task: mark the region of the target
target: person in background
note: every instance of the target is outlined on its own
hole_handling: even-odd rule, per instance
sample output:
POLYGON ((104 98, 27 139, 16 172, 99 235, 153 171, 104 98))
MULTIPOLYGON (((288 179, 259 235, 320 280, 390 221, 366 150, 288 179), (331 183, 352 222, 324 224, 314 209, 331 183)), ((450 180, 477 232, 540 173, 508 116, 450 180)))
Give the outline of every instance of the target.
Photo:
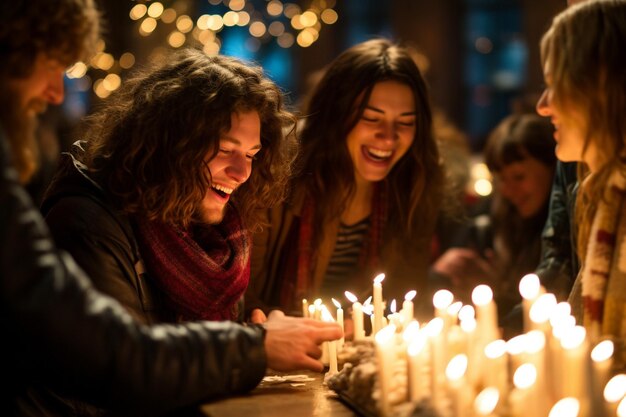
POLYGON ((626 2, 622 0, 584 2, 570 7, 555 17, 550 28, 542 37, 541 52, 546 88, 537 104, 537 112, 551 120, 555 127, 556 155, 563 162, 579 162, 582 168, 579 173, 579 187, 576 199, 577 252, 581 261, 581 269, 570 294, 569 300, 574 315, 586 328, 592 342, 602 337, 612 337, 618 342, 617 361, 624 365, 626 330, 622 322, 626 311, 626 274, 623 270, 623 246, 626 235, 623 199, 626 192, 625 165, 626 148, 626 75, 623 70, 626 60, 622 52, 626 46, 626 2))
POLYGON ((451 280, 453 291, 468 300, 472 289, 481 282, 492 286, 501 317, 512 308, 520 299, 518 284, 523 275, 534 271, 540 259, 541 247, 541 232, 546 220, 550 192, 556 159, 551 151, 553 147, 553 128, 547 121, 533 114, 516 114, 503 119, 490 134, 484 150, 485 161, 494 178, 494 189, 489 216, 480 216, 472 220, 465 248, 451 248, 434 263, 433 269, 439 274, 451 280))
POLYGON ((353 46, 338 57, 328 66, 312 94, 305 112, 306 120, 300 135, 301 149, 296 164, 298 171, 292 181, 287 202, 268 210, 267 216, 270 226, 254 236, 251 270, 251 282, 246 301, 249 307, 278 308, 288 311, 301 311, 301 298, 342 298, 345 290, 353 292, 363 301, 371 290, 373 278, 380 272, 385 272, 384 296, 389 303, 393 298, 400 302, 408 290, 422 290, 426 284, 431 240, 441 199, 443 178, 437 147, 432 132, 432 116, 426 85, 408 49, 384 39, 375 39, 353 46))
POLYGON ((42 203, 42 211, 58 245, 69 252, 89 275, 96 288, 118 299, 137 320, 147 323, 166 321, 213 320, 236 320, 242 317, 241 299, 248 284, 250 251, 249 231, 258 227, 257 212, 281 201, 290 169, 291 156, 296 147, 292 137, 282 132, 295 124, 292 116, 284 110, 280 90, 256 67, 250 67, 233 58, 222 56, 211 57, 198 50, 186 49, 124 83, 124 87, 107 99, 106 105, 88 119, 82 138, 65 157, 42 203))
POLYGON ((0 369, 6 384, 0 395, 2 415, 69 415, 100 414, 103 408, 128 415, 154 415, 249 390, 260 382, 267 368, 286 371, 300 369, 322 370, 319 342, 340 338, 342 332, 337 325, 274 315, 262 326, 243 326, 230 322, 199 322, 182 325, 143 326, 134 320, 118 302, 94 289, 89 279, 67 254, 56 249, 42 218, 22 186, 36 170, 34 131, 37 116, 50 104, 59 104, 63 99, 63 76, 65 67, 79 59, 87 59, 99 33, 99 16, 92 0, 16 0, 0 3, 0 97, 4 105, 0 108, 0 328, 3 336, 0 352, 5 359, 0 369), (62 403, 54 392, 79 401, 62 403))

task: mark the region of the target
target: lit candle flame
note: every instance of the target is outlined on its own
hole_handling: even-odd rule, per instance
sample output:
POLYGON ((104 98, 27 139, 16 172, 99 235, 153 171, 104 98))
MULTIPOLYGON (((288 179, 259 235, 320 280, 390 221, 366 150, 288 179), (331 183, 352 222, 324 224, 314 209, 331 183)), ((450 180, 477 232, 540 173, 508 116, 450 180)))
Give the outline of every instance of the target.
POLYGON ((376 332, 375 339, 376 343, 381 344, 386 344, 390 342, 393 338, 395 334, 396 330, 396 326, 392 324, 391 324, 381 329, 377 334, 376 332))
POLYGON ((369 304, 363 304, 363 308, 362 309, 363 313, 369 316, 371 316, 373 313, 373 305, 369 304))
POLYGON ((321 308, 321 312, 322 320, 326 322, 334 322, 334 319, 329 311, 325 305, 322 305, 321 308))
POLYGON ((444 326, 444 322, 443 319, 438 317, 431 320, 424 328, 424 330, 428 336, 432 337, 437 336, 442 332, 444 326))
POLYGON ((369 296, 365 301, 363 304, 366 305, 370 305, 372 301, 372 296, 369 296))
POLYGON ((460 321, 460 326, 463 332, 467 333, 471 333, 475 330, 477 325, 477 321, 472 317, 467 319, 463 320, 460 321))
POLYGON ((407 301, 412 301, 415 297, 418 291, 412 290, 405 295, 404 299, 407 301))
POLYGON ((314 302, 313 304, 317 307, 321 306, 322 304, 322 300, 321 298, 317 298, 314 302))
POLYGON ((616 412, 617 412, 617 417, 626 417, 626 397, 624 397, 620 402, 618 405, 616 412))
POLYGON ((495 409, 498 403, 500 394, 498 389, 494 387, 487 387, 480 392, 477 396, 474 402, 474 409, 478 415, 490 415, 495 409))
POLYGON ((446 368, 445 374, 449 381, 456 381, 460 379, 464 376, 467 369, 468 360, 467 355, 463 354, 458 354, 451 359, 446 368))
POLYGON ((413 357, 419 355, 423 351, 427 344, 428 338, 427 340, 427 335, 422 332, 418 332, 414 338, 413 337, 408 346, 408 355, 413 357))
POLYGON ((527 300, 531 300, 535 299, 539 295, 541 286, 539 278, 536 274, 527 274, 520 280, 519 287, 519 291, 522 297, 527 300))
POLYGON ((345 291, 344 294, 347 299, 352 303, 354 303, 358 301, 358 299, 355 295, 348 291, 345 291))
POLYGON ((447 309, 447 313, 452 316, 457 316, 457 315, 462 307, 463 306, 462 302, 458 301, 449 305, 447 309))
POLYGON ((454 296, 450 291, 446 290, 439 290, 434 294, 433 299, 433 305, 438 309, 445 309, 453 302, 454 296))
POLYGON ((308 306, 308 310, 311 317, 315 314, 316 309, 315 305, 312 304, 308 306))
POLYGON ((514 374, 513 381, 515 386, 520 389, 525 389, 531 387, 535 383, 537 376, 537 372, 535 366, 529 363, 526 363, 517 368, 514 374))
POLYGON ((390 309, 391 313, 396 313, 396 301, 397 300, 393 299, 390 305, 390 309))
POLYGON ((403 339, 408 342, 415 338, 420 331, 420 327, 418 322, 416 320, 412 320, 406 327, 403 333, 403 339))
POLYGON ((541 331, 537 330, 533 330, 526 334, 526 344, 525 351, 528 353, 536 353, 541 351, 545 347, 546 341, 545 334, 541 331))
POLYGON ((556 402, 552 408, 549 413, 549 417, 577 417, 580 410, 580 405, 579 401, 575 398, 571 397, 566 397, 556 402))
POLYGON ((474 319, 475 317, 475 310, 473 306, 468 304, 466 305, 465 305, 459 310, 458 314, 459 320, 463 321, 464 320, 471 319, 469 318, 474 319))
POLYGON ((486 345, 484 349, 484 353, 487 358, 494 359, 501 357, 507 352, 507 344, 504 340, 500 339, 492 342, 486 345))
POLYGON ((478 306, 484 306, 490 303, 493 299, 493 292, 489 286, 482 284, 473 289, 471 297, 474 304, 478 306))
POLYGON ((602 362, 607 360, 611 358, 614 352, 614 343, 610 340, 604 340, 596 345, 593 349, 591 353, 591 359, 595 362, 602 362))
POLYGON ((550 293, 546 293, 538 297, 533 304, 530 309, 529 315, 531 320, 535 323, 542 323, 548 321, 554 310, 557 304, 555 295, 550 293))
POLYGON ((512 338, 507 341, 507 352, 511 355, 518 355, 522 354, 525 350, 526 340, 526 334, 522 334, 512 338))
POLYGON ((381 273, 376 276, 374 280, 374 283, 378 284, 382 283, 382 282, 385 278, 385 274, 383 273, 381 273))
POLYGON ((571 315, 571 307, 569 303, 565 302, 560 302, 555 306, 551 315, 549 319, 551 325, 554 327, 558 326, 565 322, 567 324, 570 320, 574 319, 574 326, 575 324, 575 319, 571 315))
POLYGON ((626 374, 618 374, 611 378, 605 387, 603 395, 606 401, 610 403, 615 403, 621 399, 626 396, 626 374))
POLYGON ((337 309, 341 309, 342 307, 340 303, 340 302, 333 298, 331 298, 332 301, 334 305, 335 305, 337 309))
POLYGON ((567 350, 575 349, 584 343, 586 335, 586 331, 584 327, 580 326, 574 326, 565 334, 561 337, 560 342, 562 347, 567 350))

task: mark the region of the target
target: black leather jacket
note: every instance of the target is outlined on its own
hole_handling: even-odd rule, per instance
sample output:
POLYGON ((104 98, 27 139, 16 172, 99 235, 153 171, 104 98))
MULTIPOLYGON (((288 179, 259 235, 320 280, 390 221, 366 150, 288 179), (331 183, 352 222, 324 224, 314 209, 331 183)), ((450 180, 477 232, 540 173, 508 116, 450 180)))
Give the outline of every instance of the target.
MULTIPOLYGON (((9 161, 8 144, 0 131, 0 331, 1 377, 5 382, 0 397, 0 415, 31 414, 41 415, 55 411, 36 409, 40 404, 28 404, 29 392, 45 386, 66 394, 130 415, 155 415, 223 396, 244 392, 256 386, 265 373, 264 331, 258 327, 246 327, 232 323, 192 323, 184 326, 166 325, 148 327, 137 324, 117 302, 95 290, 88 279, 69 257, 56 249, 40 215, 17 180, 17 176, 9 161)), ((70 414, 70 410, 55 410, 58 414, 70 414)))

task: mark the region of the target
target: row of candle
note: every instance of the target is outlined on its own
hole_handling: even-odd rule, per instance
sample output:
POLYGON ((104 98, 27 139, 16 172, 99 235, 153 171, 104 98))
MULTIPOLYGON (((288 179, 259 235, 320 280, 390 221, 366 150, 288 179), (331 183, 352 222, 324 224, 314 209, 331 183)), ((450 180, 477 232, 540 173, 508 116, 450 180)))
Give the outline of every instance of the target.
MULTIPOLYGON (((396 313, 392 303, 392 313, 385 319, 381 285, 385 275, 375 277, 373 288, 374 302, 372 307, 369 299, 362 304, 348 291, 345 296, 352 302, 352 318, 354 326, 354 339, 364 339, 363 313, 372 313, 372 335, 375 339, 379 364, 378 393, 379 408, 383 416, 391 415, 394 402, 428 400, 441 416, 453 415, 459 417, 479 415, 516 417, 529 414, 543 416, 605 415, 626 417, 626 375, 621 374, 608 381, 614 345, 609 341, 600 341, 589 354, 590 335, 586 335, 584 328, 576 325, 567 303, 557 303, 555 297, 543 290, 536 275, 528 275, 521 280, 520 289, 523 299, 525 333, 506 342, 499 338, 496 309, 491 289, 483 285, 476 287, 472 294, 473 306, 455 302, 453 294, 446 290, 438 291, 433 298, 435 318, 421 327, 413 316, 413 291, 407 294, 400 313, 396 313), (403 392, 400 396, 389 393, 400 388, 403 392)), ((332 316, 318 299, 311 307, 303 300, 303 314, 333 321, 332 316)), ((331 373, 336 372, 336 353, 343 345, 343 340, 324 350, 330 355, 331 373)), ((333 299, 337 313, 337 321, 343 326, 343 310, 340 303, 333 299)))

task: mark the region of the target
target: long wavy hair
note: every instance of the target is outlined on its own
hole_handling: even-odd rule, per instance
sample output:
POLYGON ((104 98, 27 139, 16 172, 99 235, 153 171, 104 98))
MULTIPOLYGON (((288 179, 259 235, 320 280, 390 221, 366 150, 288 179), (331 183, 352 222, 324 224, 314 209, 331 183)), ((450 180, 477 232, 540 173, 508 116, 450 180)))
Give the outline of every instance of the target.
POLYGON ((0 2, 0 63, 0 89, 4 102, 0 111, 0 122, 9 133, 8 138, 11 144, 14 163, 19 173, 22 182, 26 182, 37 169, 38 149, 32 128, 14 103, 6 102, 17 98, 7 85, 10 80, 30 77, 32 73, 37 56, 42 53, 57 60, 62 64, 69 65, 78 60, 85 60, 95 51, 100 32, 100 16, 92 0, 12 0, 0 2))
POLYGON ((579 227, 577 247, 580 255, 584 259, 592 221, 599 199, 604 198, 603 191, 610 173, 617 169, 626 172, 626 116, 626 41, 626 2, 622 0, 600 0, 585 2, 572 6, 555 17, 550 28, 544 35, 541 42, 542 63, 548 69, 552 87, 554 105, 566 110, 575 110, 583 114, 587 129, 584 150, 593 142, 602 163, 601 169, 588 178, 584 164, 580 164, 579 179, 582 185, 577 198, 576 220, 579 227))
MULTIPOLYGON (((556 156, 554 150, 555 143, 553 137, 554 129, 549 120, 536 114, 515 114, 505 118, 494 128, 489 137, 484 150, 485 162, 491 172, 497 173, 510 164, 522 161, 530 157, 536 159, 548 168, 554 171, 556 163, 556 156)), ((532 242, 541 232, 546 220, 549 199, 549 195, 545 196, 544 208, 528 219, 522 219, 514 205, 496 193, 492 213, 495 231, 505 244, 508 255, 515 255, 515 251, 529 246, 532 242)))
POLYGON ((314 226, 316 239, 321 239, 324 225, 327 221, 340 215, 356 189, 354 167, 346 143, 347 136, 359 120, 369 100, 372 89, 376 83, 391 80, 407 85, 413 93, 416 107, 416 128, 414 140, 409 150, 395 165, 385 180, 389 190, 389 212, 387 220, 387 232, 407 241, 421 231, 432 229, 441 197, 440 193, 443 175, 438 152, 432 130, 432 116, 426 84, 408 49, 384 39, 375 39, 354 46, 344 52, 331 63, 312 95, 306 113, 306 123, 299 137, 302 148, 298 165, 299 173, 297 180, 304 185, 320 209, 315 212, 314 226))
POLYGON ((258 111, 261 123, 261 150, 255 158, 249 179, 237 189, 231 200, 241 214, 246 226, 253 229, 260 225, 255 214, 259 208, 269 207, 282 199, 295 150, 295 142, 286 130, 295 127, 295 118, 283 108, 283 97, 278 87, 264 76, 261 68, 247 65, 236 59, 224 56, 208 56, 199 50, 185 49, 167 59, 165 64, 144 72, 127 82, 117 94, 110 97, 104 108, 89 119, 85 136, 88 141, 85 161, 126 212, 185 227, 198 219, 198 209, 211 182, 205 162, 218 153, 221 135, 230 129, 232 112, 258 111))

